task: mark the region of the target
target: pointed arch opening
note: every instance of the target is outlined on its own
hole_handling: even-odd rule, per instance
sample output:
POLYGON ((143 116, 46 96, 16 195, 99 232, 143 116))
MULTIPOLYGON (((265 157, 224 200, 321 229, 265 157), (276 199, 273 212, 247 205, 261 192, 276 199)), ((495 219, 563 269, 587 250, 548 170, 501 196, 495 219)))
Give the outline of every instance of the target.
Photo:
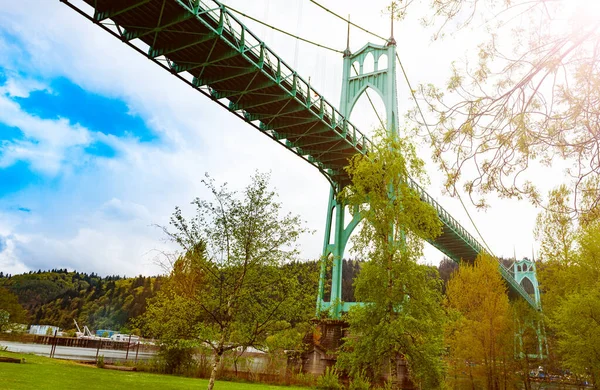
POLYGON ((537 355, 539 351, 538 350, 538 344, 535 342, 530 342, 538 339, 538 334, 531 324, 527 323, 521 323, 521 340, 531 340, 528 342, 520 343, 519 347, 523 349, 521 352, 526 355, 537 355))
POLYGON ((367 53, 363 60, 363 69, 362 73, 365 74, 373 72, 375 70, 374 63, 374 58, 373 54, 370 52, 368 53, 367 53))
POLYGON ((535 289, 533 284, 529 278, 527 277, 526 277, 521 280, 520 284, 527 293, 528 294, 533 297, 535 296, 535 289))
MULTIPOLYGON (((353 250, 354 245, 353 240, 363 226, 365 220, 361 220, 353 229, 349 237, 345 250, 344 258, 342 264, 342 281, 341 285, 342 291, 342 301, 347 302, 356 302, 354 281, 358 276, 361 270, 363 262, 367 260, 359 257, 353 250)), ((353 218, 351 207, 345 207, 345 218, 347 225, 353 218)))
POLYGON ((378 59, 377 66, 377 70, 383 70, 388 69, 388 58, 387 54, 382 54, 378 59))
POLYGON ((385 127, 387 123, 386 113, 386 109, 383 98, 380 92, 371 85, 365 85, 352 102, 350 106, 350 121, 359 129, 368 136, 372 136, 375 129, 385 127))
MULTIPOLYGON (((348 240, 345 247, 343 257, 341 263, 341 298, 343 302, 356 302, 354 285, 354 281, 360 272, 364 260, 357 256, 353 251, 353 239, 362 227, 364 221, 361 220, 357 223, 353 223, 353 213, 348 206, 344 206, 344 224, 343 229, 349 232, 348 240)), ((328 266, 326 271, 323 298, 325 302, 330 302, 332 294, 333 274, 331 266, 334 260, 332 253, 328 257, 328 266)), ((335 239, 334 237, 337 227, 335 217, 331 225, 331 234, 330 243, 333 244, 335 239)))

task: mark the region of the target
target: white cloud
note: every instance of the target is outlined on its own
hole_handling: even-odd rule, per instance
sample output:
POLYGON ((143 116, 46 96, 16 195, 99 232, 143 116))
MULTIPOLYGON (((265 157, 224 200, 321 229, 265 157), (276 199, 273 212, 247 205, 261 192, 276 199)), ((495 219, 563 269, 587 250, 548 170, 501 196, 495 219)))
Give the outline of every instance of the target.
POLYGON ((113 197, 112 199, 104 203, 101 207, 101 211, 107 219, 113 219, 129 221, 138 219, 147 220, 149 219, 150 214, 148 210, 145 206, 135 203, 121 200, 113 197))
POLYGON ((7 78, 7 79, 3 86, 0 86, 0 95, 4 94, 12 97, 16 97, 25 98, 29 97, 30 93, 35 91, 48 90, 47 85, 37 80, 16 78, 11 76, 7 78))
POLYGON ((149 232, 136 232, 126 231, 122 229, 106 229, 80 228, 73 237, 56 239, 43 235, 34 235, 22 240, 14 241, 14 251, 19 257, 29 259, 25 264, 30 269, 64 268, 81 270, 103 274, 132 275, 143 274, 148 275, 158 273, 158 267, 153 263, 154 255, 148 248, 160 248, 160 242, 157 243, 149 232))
POLYGON ((29 163, 33 170, 48 175, 56 175, 65 161, 66 155, 70 148, 88 145, 92 141, 88 130, 78 125, 71 125, 67 119, 50 120, 37 118, 22 111, 17 103, 4 96, 0 95, 0 122, 12 127, 20 128, 25 138, 9 141, 4 141, 0 147, 0 168, 5 168, 19 161, 25 161, 29 163))
POLYGON ((15 242, 13 238, 9 237, 4 237, 5 242, 5 246, 1 252, 0 250, 0 270, 5 274, 16 274, 26 272, 32 268, 23 263, 20 259, 17 253, 15 253, 15 242))
MULTIPOLYGON (((9 96, 26 96, 33 90, 45 88, 44 84, 12 77, 0 96, 0 122, 20 126, 35 143, 27 140, 4 147, 0 167, 24 158, 35 169, 48 175, 62 172, 52 187, 34 188, 0 199, 0 209, 17 204, 32 209, 31 216, 13 212, 4 234, 12 235, 10 252, 0 254, 0 269, 72 267, 91 272, 129 274, 156 272, 147 252, 155 248, 174 248, 163 243, 160 231, 152 224, 166 224, 175 204, 191 212, 189 202, 196 197, 208 196, 200 181, 207 171, 220 182, 229 182, 235 188, 244 187, 255 170, 272 172, 272 183, 277 188, 285 208, 301 215, 316 234, 302 238, 301 245, 304 258, 316 258, 320 255, 329 189, 327 181, 312 167, 155 65, 61 3, 26 0, 18 2, 5 2, 0 13, 0 26, 22 41, 21 45, 0 39, 0 66, 32 75, 32 79, 49 80, 64 76, 89 91, 125 101, 132 113, 140 115, 151 129, 160 135, 160 143, 141 144, 136 141, 90 131, 65 119, 45 120, 23 113, 9 96), (76 151, 98 140, 108 144, 118 151, 117 158, 89 158, 76 151), (79 169, 69 169, 76 163, 79 169)), ((337 106, 341 77, 341 54, 324 52, 249 22, 251 29, 266 37, 269 45, 306 78, 310 76, 316 88, 337 106)), ((397 23, 398 50, 414 83, 443 81, 456 51, 460 54, 464 46, 442 42, 431 43, 427 33, 417 34, 418 22, 397 23), (448 64, 441 63, 441 58, 448 58, 448 64)), ((253 3, 252 10, 272 9, 253 13, 278 27, 298 26, 300 34, 333 47, 344 48, 346 26, 307 2, 301 15, 286 10, 299 7, 300 2, 269 2, 264 0, 253 3)), ((531 225, 535 212, 516 204, 513 213, 501 205, 493 214, 476 213, 474 217, 492 248, 512 255, 512 242, 517 244, 518 254, 527 255, 532 240, 531 225)), ((353 21, 373 28, 379 35, 388 36, 388 19, 379 12, 387 5, 386 1, 376 0, 365 13, 364 2, 328 2, 331 7, 353 13, 353 21)), ((431 191, 468 228, 467 219, 456 202, 440 196, 440 176, 434 170, 431 191)), ((364 110, 356 112, 352 119, 364 128, 375 123, 375 118, 364 110)), ((403 81, 399 81, 400 113, 409 107, 409 93, 403 81)), ((360 47, 371 38, 353 28, 351 39, 352 50, 360 47)), ((248 2, 230 0, 231 6, 248 10, 248 2)), ((442 256, 439 252, 430 252, 428 260, 436 264, 442 256)))

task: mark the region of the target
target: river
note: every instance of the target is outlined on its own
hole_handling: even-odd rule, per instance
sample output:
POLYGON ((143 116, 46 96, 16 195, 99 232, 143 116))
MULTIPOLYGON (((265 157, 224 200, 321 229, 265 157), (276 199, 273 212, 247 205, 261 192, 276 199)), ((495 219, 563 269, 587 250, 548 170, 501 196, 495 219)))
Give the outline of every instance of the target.
MULTIPOLYGON (((56 346, 54 357, 56 358, 83 361, 96 361, 97 348, 87 348, 60 346, 56 346)), ((0 348, 6 347, 7 351, 22 353, 30 353, 41 356, 50 356, 51 345, 24 343, 0 340, 0 348)), ((101 348, 98 352, 98 356, 103 355, 106 361, 110 362, 121 361, 125 361, 127 353, 121 350, 106 350, 101 348)), ((137 360, 147 360, 153 358, 156 353, 148 352, 138 352, 137 360)), ((135 347, 131 347, 126 360, 136 360, 136 355, 135 347)))

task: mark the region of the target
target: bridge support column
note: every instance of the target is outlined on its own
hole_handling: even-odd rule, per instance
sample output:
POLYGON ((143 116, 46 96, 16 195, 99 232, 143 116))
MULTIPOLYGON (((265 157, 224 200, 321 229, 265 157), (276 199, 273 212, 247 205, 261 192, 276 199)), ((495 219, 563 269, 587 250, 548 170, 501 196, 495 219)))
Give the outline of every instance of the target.
MULTIPOLYGON (((399 124, 396 82, 396 43, 392 36, 386 45, 367 44, 353 54, 350 50, 348 37, 347 47, 344 52, 340 106, 340 112, 348 120, 355 105, 364 92, 370 89, 379 95, 384 103, 386 112, 386 119, 382 125, 387 133, 393 136, 397 135, 399 124), (365 59, 372 57, 374 69, 364 72, 365 59), (384 57, 387 64, 383 66, 384 57)), ((337 187, 332 187, 330 192, 322 257, 322 263, 317 302, 317 317, 324 310, 329 310, 329 318, 340 319, 341 313, 347 311, 353 302, 342 302, 342 266, 344 251, 348 240, 352 232, 360 220, 359 214, 355 209, 351 221, 345 226, 345 206, 338 201, 336 194, 343 188, 337 187), (326 285, 327 265, 330 261, 332 265, 331 272, 331 293, 329 303, 324 301, 326 285)))
POLYGON ((321 267, 319 283, 319 288, 317 300, 317 317, 320 317, 322 311, 329 310, 328 318, 339 319, 344 308, 342 300, 342 267, 344 252, 350 236, 360 221, 360 216, 358 212, 354 212, 353 217, 346 226, 345 215, 346 206, 337 199, 336 192, 331 188, 327 211, 323 250, 321 258, 321 267), (325 295, 327 275, 327 265, 331 263, 331 290, 329 302, 325 302, 325 295))
MULTIPOLYGON (((513 267, 513 274, 516 281, 534 299, 538 309, 541 311, 541 304, 539 286, 537 278, 537 272, 535 262, 526 258, 519 260, 515 260, 513 267)), ((527 353, 523 349, 523 341, 522 341, 524 330, 528 327, 535 331, 537 338, 537 354, 530 354, 532 358, 541 359, 548 356, 548 349, 544 325, 541 315, 537 320, 526 322, 523 326, 519 325, 516 336, 517 340, 516 344, 520 346, 519 356, 527 353)))

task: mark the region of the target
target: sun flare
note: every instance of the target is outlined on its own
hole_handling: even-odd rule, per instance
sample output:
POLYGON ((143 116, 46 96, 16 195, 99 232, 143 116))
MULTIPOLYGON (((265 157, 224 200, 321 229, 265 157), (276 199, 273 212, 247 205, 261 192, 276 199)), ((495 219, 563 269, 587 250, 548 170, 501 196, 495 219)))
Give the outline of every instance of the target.
POLYGON ((581 24, 581 23, 588 24, 593 24, 600 22, 600 0, 562 0, 567 14, 574 23, 581 24))

